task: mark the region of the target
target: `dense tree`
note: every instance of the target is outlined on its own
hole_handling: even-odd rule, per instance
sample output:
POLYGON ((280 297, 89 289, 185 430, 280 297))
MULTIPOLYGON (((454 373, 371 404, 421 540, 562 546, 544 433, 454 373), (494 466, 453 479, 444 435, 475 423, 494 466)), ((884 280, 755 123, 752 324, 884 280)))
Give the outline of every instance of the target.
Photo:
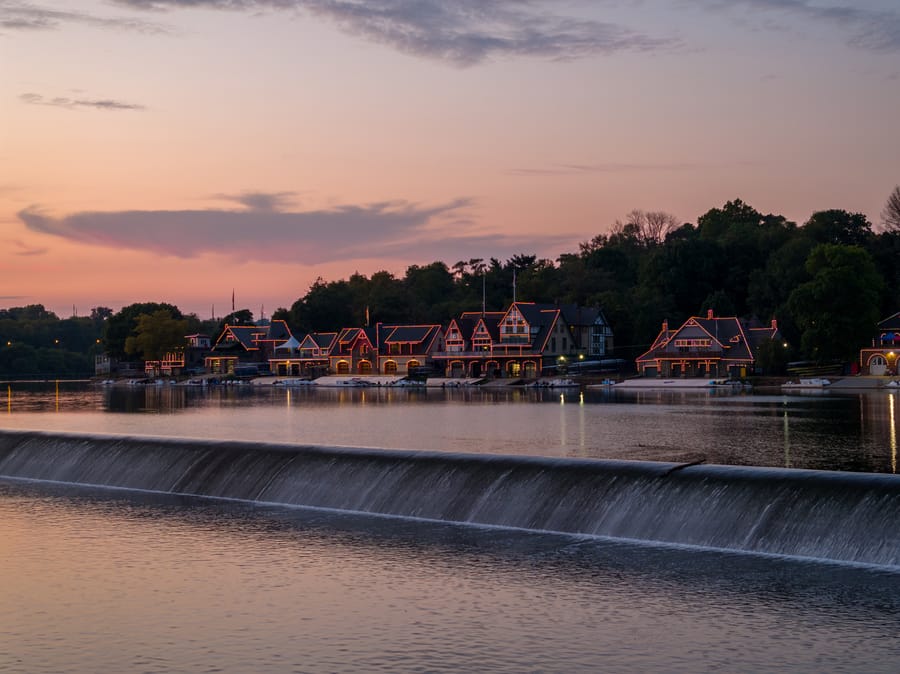
POLYGON ((337 331, 345 327, 358 326, 363 323, 364 307, 355 308, 348 281, 325 282, 320 276, 312 285, 306 295, 295 302, 291 308, 289 325, 300 332, 327 331, 337 331))
POLYGON ((137 318, 134 333, 126 339, 125 348, 127 354, 137 356, 144 360, 159 360, 168 352, 175 350, 184 346, 185 342, 184 338, 188 329, 188 321, 183 318, 175 318, 170 310, 162 309, 149 314, 140 314, 137 318))
POLYGON ((101 351, 100 330, 89 318, 71 318, 62 320, 39 304, 0 310, 0 375, 21 377, 40 376, 86 376, 93 372, 93 356, 101 351))
POLYGON ((745 225, 753 227, 760 225, 763 221, 762 214, 738 198, 725 204, 721 209, 717 208, 711 209, 699 217, 697 222, 699 235, 703 238, 709 240, 719 240, 724 237, 728 230, 735 225, 745 225))
POLYGON ((410 319, 415 323, 441 323, 452 313, 454 305, 452 299, 455 287, 453 277, 445 263, 439 261, 425 266, 412 265, 408 268, 404 282, 404 288, 408 298, 410 310, 410 319))
POLYGON ((796 237, 791 239, 768 257, 764 266, 751 272, 748 282, 748 312, 764 320, 775 316, 784 315, 785 305, 791 292, 802 283, 810 279, 804 264, 815 244, 805 237, 796 237))
POLYGON ((856 213, 850 213, 843 210, 833 209, 814 213, 803 227, 803 233, 816 243, 823 243, 864 246, 872 235, 871 224, 864 214, 856 213))
POLYGON ((145 302, 128 305, 108 318, 105 323, 104 336, 104 342, 106 353, 113 357, 123 359, 128 356, 125 346, 127 338, 135 335, 138 317, 143 314, 151 314, 157 311, 164 310, 169 311, 173 318, 179 319, 183 317, 181 311, 175 306, 167 303, 145 302))
POLYGON ((404 290, 403 283, 387 271, 379 271, 372 275, 368 283, 365 301, 365 305, 369 310, 369 318, 370 324, 374 322, 391 323, 402 323, 406 321, 409 314, 408 297, 404 290))
POLYGON ((805 265, 811 279, 796 288, 790 295, 788 306, 802 332, 802 345, 805 352, 820 362, 835 359, 852 359, 871 334, 879 318, 880 293, 883 282, 869 254, 859 246, 845 246, 834 244, 822 244, 813 249, 805 265))

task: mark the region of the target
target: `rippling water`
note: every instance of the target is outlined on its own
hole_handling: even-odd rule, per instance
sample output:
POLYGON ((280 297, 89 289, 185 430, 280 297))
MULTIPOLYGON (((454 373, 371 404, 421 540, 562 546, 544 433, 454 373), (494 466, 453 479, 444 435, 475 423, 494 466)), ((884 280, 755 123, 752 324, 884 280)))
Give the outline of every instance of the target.
POLYGON ((0 534, 4 588, 0 617, 0 672, 414 672, 695 672, 700 671, 893 672, 900 658, 900 576, 872 570, 604 543, 583 539, 439 525, 148 496, 118 496, 54 488, 0 484, 0 534))

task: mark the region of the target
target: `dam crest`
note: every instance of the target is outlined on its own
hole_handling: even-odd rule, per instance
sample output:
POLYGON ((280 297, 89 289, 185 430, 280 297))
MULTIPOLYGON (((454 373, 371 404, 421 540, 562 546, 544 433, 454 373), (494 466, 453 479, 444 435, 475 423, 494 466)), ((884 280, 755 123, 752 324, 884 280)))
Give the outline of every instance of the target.
POLYGON ((0 477, 231 499, 448 522, 612 538, 900 568, 900 476, 877 474, 627 461, 487 455, 200 440, 15 431, 0 431, 0 477))

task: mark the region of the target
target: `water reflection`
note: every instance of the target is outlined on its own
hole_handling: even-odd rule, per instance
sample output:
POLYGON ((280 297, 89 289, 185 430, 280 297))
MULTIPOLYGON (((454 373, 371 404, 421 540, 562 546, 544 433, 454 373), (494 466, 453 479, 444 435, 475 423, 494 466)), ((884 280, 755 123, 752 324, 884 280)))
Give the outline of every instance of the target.
POLYGON ((892 473, 897 473, 897 424, 895 408, 896 408, 896 394, 890 392, 889 397, 890 402, 889 405, 890 410, 889 421, 889 430, 891 457, 892 473))
POLYGON ((879 472, 897 472, 897 392, 879 392, 819 396, 736 394, 726 391, 666 391, 554 390, 513 387, 427 389, 405 388, 283 388, 242 386, 194 387, 172 386, 100 387, 62 382, 7 386, 6 414, 0 417, 0 427, 228 439, 259 439, 276 442, 490 453, 714 463, 879 472))

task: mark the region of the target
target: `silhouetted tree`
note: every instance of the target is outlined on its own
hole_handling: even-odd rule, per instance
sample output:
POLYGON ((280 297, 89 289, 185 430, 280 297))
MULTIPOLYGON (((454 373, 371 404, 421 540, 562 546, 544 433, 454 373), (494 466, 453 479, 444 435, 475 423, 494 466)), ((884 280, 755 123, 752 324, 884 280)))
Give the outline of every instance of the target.
POLYGON ((886 230, 892 232, 900 232, 900 186, 896 186, 889 196, 887 200, 881 215, 886 230))

